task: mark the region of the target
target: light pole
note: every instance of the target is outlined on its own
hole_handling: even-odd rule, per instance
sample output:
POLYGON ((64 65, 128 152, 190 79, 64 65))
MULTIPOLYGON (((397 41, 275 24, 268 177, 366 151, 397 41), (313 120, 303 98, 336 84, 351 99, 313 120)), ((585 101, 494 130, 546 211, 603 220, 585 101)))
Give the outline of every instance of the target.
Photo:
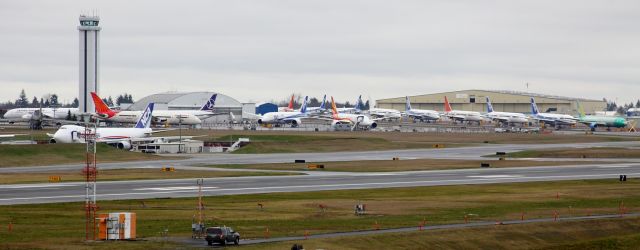
POLYGON ((181 149, 182 141, 182 134, 181 136, 182 128, 181 124, 182 120, 182 116, 180 115, 178 115, 179 121, 179 143, 178 148, 179 146, 178 153, 182 153, 181 149))

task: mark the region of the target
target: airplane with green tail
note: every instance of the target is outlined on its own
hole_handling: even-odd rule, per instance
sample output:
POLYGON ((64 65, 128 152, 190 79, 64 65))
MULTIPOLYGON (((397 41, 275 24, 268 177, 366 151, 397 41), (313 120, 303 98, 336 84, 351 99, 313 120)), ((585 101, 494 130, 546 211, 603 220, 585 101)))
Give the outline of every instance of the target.
POLYGON ((607 116, 585 115, 585 113, 579 101, 577 102, 578 112, 578 122, 588 125, 593 132, 598 127, 606 127, 609 131, 611 127, 618 128, 626 127, 628 125, 628 121, 625 118, 616 116, 607 116))

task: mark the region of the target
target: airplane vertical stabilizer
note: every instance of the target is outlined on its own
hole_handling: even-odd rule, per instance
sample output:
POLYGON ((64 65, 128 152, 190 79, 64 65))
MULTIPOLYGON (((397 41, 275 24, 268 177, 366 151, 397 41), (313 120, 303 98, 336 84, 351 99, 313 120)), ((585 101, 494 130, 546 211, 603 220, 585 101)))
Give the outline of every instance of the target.
POLYGON ((200 110, 203 111, 213 111, 213 109, 215 105, 216 97, 217 99, 217 94, 213 94, 207 102, 200 110))
POLYGON ((487 112, 490 113, 494 112, 494 110, 492 106, 492 104, 489 97, 487 96, 486 98, 487 112))
POLYGON ((138 120, 135 126, 135 128, 150 128, 151 123, 152 119, 152 114, 154 106, 154 103, 149 103, 148 105, 138 120))
POLYGON ((451 112, 452 110, 452 109, 447 97, 445 95, 444 100, 444 106, 445 112, 451 112))

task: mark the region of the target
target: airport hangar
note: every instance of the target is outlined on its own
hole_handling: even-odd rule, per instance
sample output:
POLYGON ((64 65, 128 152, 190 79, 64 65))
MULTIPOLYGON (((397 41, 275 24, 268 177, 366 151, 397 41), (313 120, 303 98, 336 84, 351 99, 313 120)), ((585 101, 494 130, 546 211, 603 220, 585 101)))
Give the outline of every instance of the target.
POLYGON ((243 113, 254 113, 256 109, 255 103, 242 103, 232 97, 216 92, 165 92, 147 96, 140 99, 133 104, 126 108, 126 110, 144 110, 149 103, 153 102, 156 110, 197 110, 207 103, 207 102, 212 95, 217 93, 217 97, 215 103, 214 112, 221 115, 214 116, 203 121, 203 123, 224 123, 229 122, 231 118, 229 114, 233 113, 237 120, 241 120, 243 113))
MULTIPOLYGON (((602 100, 598 100, 558 96, 514 91, 488 90, 462 90, 457 91, 409 96, 412 109, 423 109, 440 111, 444 111, 444 97, 446 96, 454 110, 465 110, 483 112, 487 112, 486 101, 486 97, 490 98, 495 111, 524 113, 531 114, 530 97, 534 97, 540 112, 560 113, 573 115, 577 115, 577 101, 579 101, 586 114, 593 114, 597 111, 604 111, 606 108, 606 102, 602 100)), ((405 111, 405 96, 401 97, 382 99, 376 100, 377 108, 387 108, 405 111)))

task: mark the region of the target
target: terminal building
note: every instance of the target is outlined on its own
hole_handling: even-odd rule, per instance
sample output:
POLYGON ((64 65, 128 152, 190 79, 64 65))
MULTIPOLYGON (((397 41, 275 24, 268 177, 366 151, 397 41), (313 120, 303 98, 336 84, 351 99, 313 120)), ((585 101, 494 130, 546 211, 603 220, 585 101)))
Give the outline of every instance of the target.
MULTIPOLYGON (((144 110, 149 103, 153 102, 155 106, 154 110, 197 110, 203 107, 212 95, 216 93, 216 92, 164 92, 143 97, 127 108, 127 110, 144 110)), ((255 104, 251 103, 244 104, 229 96, 219 93, 217 93, 217 97, 215 102, 214 113, 221 114, 205 120, 204 123, 226 122, 230 121, 231 117, 230 112, 237 118, 242 118, 243 111, 246 113, 255 113, 255 104)))
MULTIPOLYGON (((483 112, 487 112, 486 97, 489 97, 493 105, 495 111, 524 113, 531 114, 530 97, 534 98, 540 112, 559 113, 573 115, 578 114, 577 102, 579 101, 586 114, 593 114, 597 111, 602 111, 606 109, 606 102, 602 100, 598 100, 558 96, 514 91, 486 90, 463 90, 457 91, 409 96, 412 109, 424 109, 440 111, 444 111, 444 97, 446 96, 454 110, 463 110, 483 112)), ((397 109, 395 110, 405 111, 405 96, 400 97, 383 99, 376 100, 377 107, 382 108, 397 109)))

